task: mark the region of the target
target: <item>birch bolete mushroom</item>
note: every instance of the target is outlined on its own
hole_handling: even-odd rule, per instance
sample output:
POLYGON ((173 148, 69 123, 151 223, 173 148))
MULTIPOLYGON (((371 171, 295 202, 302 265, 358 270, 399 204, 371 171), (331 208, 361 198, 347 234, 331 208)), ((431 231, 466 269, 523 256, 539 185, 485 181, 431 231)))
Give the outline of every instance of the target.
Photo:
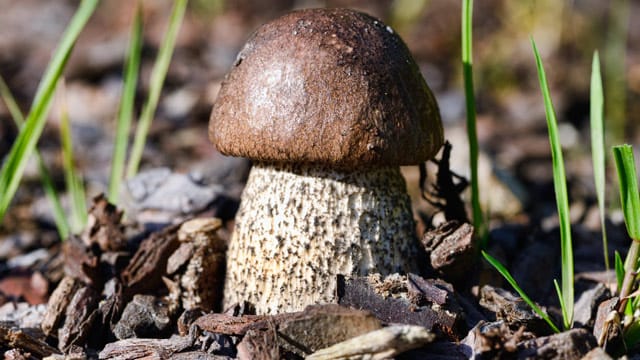
POLYGON ((254 164, 243 193, 227 255, 227 269, 224 293, 224 307, 245 300, 254 304, 258 313, 265 314, 300 310, 309 304, 336 301, 336 276, 417 271, 425 259, 417 239, 410 201, 399 166, 421 163, 431 158, 443 144, 443 131, 436 102, 405 44, 392 29, 373 17, 348 9, 311 9, 293 12, 260 27, 249 39, 223 82, 212 111, 209 128, 210 139, 222 154, 251 158, 254 164))

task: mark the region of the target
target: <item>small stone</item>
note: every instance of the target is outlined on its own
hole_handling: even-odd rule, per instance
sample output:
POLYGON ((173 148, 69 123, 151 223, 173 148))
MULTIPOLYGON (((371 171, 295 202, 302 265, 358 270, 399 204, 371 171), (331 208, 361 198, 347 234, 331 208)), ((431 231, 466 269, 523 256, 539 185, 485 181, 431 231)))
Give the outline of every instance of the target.
POLYGON ((114 335, 119 339, 137 338, 157 336, 163 333, 169 327, 171 320, 167 305, 159 299, 150 295, 135 295, 132 301, 127 304, 120 319, 114 328, 114 335))

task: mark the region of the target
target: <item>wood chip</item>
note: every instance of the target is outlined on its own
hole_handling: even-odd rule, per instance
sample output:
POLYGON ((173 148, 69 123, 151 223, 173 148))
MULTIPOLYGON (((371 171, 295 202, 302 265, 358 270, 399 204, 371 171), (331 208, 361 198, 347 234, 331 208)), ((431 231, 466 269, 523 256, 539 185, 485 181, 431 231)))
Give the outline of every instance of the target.
POLYGON ((57 349, 49 345, 43 340, 39 339, 31 334, 20 328, 16 327, 14 323, 10 322, 0 321, 0 343, 3 348, 14 348, 22 350, 36 356, 41 357, 47 356, 47 355, 59 353, 57 349))
POLYGON ((477 258, 477 251, 476 247, 477 243, 473 237, 474 230, 473 226, 467 223, 460 223, 457 221, 449 221, 428 232, 423 235, 422 242, 429 255, 432 268, 441 276, 446 280, 456 283, 470 280, 470 271, 475 265, 477 258))
POLYGON ((388 359, 409 350, 418 348, 431 342, 435 339, 435 335, 423 327, 410 325, 394 325, 365 334, 345 341, 324 349, 317 351, 305 359, 312 360, 365 359, 369 360, 388 359))
POLYGON ((549 334, 550 329, 547 323, 531 309, 531 307, 520 297, 506 290, 488 285, 484 285, 480 290, 480 295, 479 304, 485 309, 494 313, 497 320, 503 320, 509 325, 514 327, 525 326, 527 330, 544 335, 549 334))
POLYGON ((124 227, 121 221, 123 212, 119 210, 113 205, 109 203, 104 194, 100 194, 93 199, 93 204, 89 212, 88 223, 82 235, 83 240, 86 246, 90 247, 94 244, 98 245, 102 252, 123 250, 126 246, 126 239, 124 235, 124 227))
POLYGON ((222 227, 221 219, 211 218, 198 218, 185 222, 178 231, 178 237, 183 246, 189 246, 191 254, 183 274, 177 274, 182 292, 181 299, 182 307, 187 310, 199 308, 209 311, 217 310, 221 304, 224 281, 226 250, 226 242, 217 235, 217 230, 222 227))
POLYGON ((266 321, 270 316, 246 315, 238 317, 224 314, 210 313, 200 317, 193 323, 201 329, 210 332, 231 335, 243 335, 250 329, 253 324, 266 321))
POLYGON ((518 344, 518 359, 580 359, 597 346, 597 342, 594 336, 585 329, 578 328, 545 337, 541 337, 525 341, 518 344))
POLYGON ((267 322, 267 329, 255 330, 248 330, 242 341, 238 344, 237 351, 238 351, 237 356, 239 360, 276 360, 281 358, 280 349, 278 345, 278 337, 276 327, 272 322, 267 322))
POLYGON ((408 292, 407 277, 395 274, 383 279, 378 275, 371 275, 367 277, 343 278, 338 278, 338 303, 341 305, 370 311, 378 318, 385 322, 418 325, 440 334, 451 340, 456 340, 460 338, 463 332, 462 308, 452 301, 443 306, 436 303, 444 300, 439 296, 435 299, 428 299, 429 292, 422 293, 422 301, 427 300, 431 303, 428 307, 414 302, 419 296, 409 296, 408 292))
POLYGON ((167 264, 170 255, 177 249, 180 244, 178 240, 177 231, 180 225, 173 225, 151 235, 143 241, 127 267, 123 271, 121 275, 126 294, 148 293, 146 292, 157 293, 157 289, 163 286, 162 278, 166 272, 167 264))
POLYGON ((64 264, 65 274, 81 281, 85 284, 100 288, 103 286, 103 280, 99 269, 100 261, 99 249, 85 245, 80 237, 72 235, 64 242, 63 247, 65 262, 64 264))
POLYGON ((100 359, 122 360, 145 359, 169 359, 171 355, 187 349, 193 345, 194 339, 189 336, 185 337, 173 336, 168 339, 142 339, 134 338, 122 340, 107 344, 99 354, 100 359))
POLYGON ((66 309, 73 295, 80 286, 79 281, 69 276, 65 276, 54 291, 49 299, 47 307, 47 311, 42 322, 41 328, 46 335, 50 335, 62 323, 66 309))
POLYGON ((90 331, 94 321, 97 317, 98 313, 97 309, 100 296, 94 289, 88 286, 83 286, 75 293, 66 309, 64 325, 58 331, 59 342, 58 346, 61 351, 66 351, 73 345, 84 346, 90 334, 90 331))

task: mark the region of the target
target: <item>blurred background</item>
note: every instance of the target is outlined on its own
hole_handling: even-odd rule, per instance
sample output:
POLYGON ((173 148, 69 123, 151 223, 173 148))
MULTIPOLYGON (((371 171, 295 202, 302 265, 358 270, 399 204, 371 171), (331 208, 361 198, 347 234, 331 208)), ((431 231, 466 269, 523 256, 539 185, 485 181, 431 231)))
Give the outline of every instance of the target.
MULTIPOLYGON (((520 222, 543 217, 555 211, 550 156, 544 111, 529 37, 534 37, 543 58, 559 120, 572 199, 575 216, 589 217, 595 199, 589 143, 589 84, 593 51, 600 51, 605 89, 606 132, 609 145, 625 142, 640 145, 640 2, 625 0, 522 1, 484 0, 475 2, 473 44, 480 148, 483 201, 494 219, 520 222)), ((224 161, 209 144, 206 131, 210 111, 222 79, 250 33, 263 23, 294 9, 310 7, 351 7, 374 15, 393 27, 406 42, 438 100, 448 139, 453 145, 452 168, 461 175, 468 175, 464 101, 460 57, 461 0, 341 0, 319 1, 285 0, 190 0, 143 158, 143 169, 164 166, 179 172, 216 168, 224 161)), ((108 179, 123 67, 135 2, 130 0, 103 1, 82 34, 65 72, 66 88, 63 101, 56 101, 39 146, 56 179, 61 179, 60 143, 57 129, 61 104, 66 102, 71 120, 77 166, 83 175, 90 195, 105 191, 108 179)), ((78 1, 0 0, 0 73, 26 112, 49 58, 77 5, 78 1)), ((48 220, 38 204, 42 197, 36 165, 30 166, 5 221, 3 233, 40 226, 48 220)), ((146 97, 150 71, 167 23, 172 0, 144 1, 144 43, 137 105, 146 97)), ((5 104, 0 102, 0 156, 6 155, 17 133, 5 104)), ((417 169, 404 169, 413 195, 417 197, 417 169)), ((424 201, 416 200, 417 207, 425 207, 424 201)), ((613 185, 609 194, 617 194, 613 185)))

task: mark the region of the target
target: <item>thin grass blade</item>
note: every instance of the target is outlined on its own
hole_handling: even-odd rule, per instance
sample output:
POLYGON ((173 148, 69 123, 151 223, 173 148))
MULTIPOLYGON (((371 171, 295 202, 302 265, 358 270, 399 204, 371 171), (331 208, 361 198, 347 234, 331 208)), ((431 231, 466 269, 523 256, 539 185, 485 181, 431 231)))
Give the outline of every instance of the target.
POLYGON ((487 244, 487 231, 480 202, 478 176, 478 144, 476 122, 476 112, 474 88, 473 82, 472 49, 472 24, 473 0, 463 0, 462 13, 462 58, 466 113, 466 122, 469 151, 471 183, 471 195, 473 218, 473 223, 481 243, 480 248, 484 249, 487 244))
MULTIPOLYGON (((58 194, 56 190, 48 170, 39 151, 36 149, 36 155, 40 176, 45 194, 52 207, 53 215, 57 230, 61 239, 66 239, 70 232, 68 222, 58 194)), ((8 109, 17 128, 20 129, 24 123, 24 117, 12 93, 2 77, 0 75, 0 94, 8 109)))
POLYGON ((529 298, 526 294, 519 286, 508 270, 496 259, 483 250, 481 252, 484 258, 499 272, 516 291, 520 296, 532 309, 537 314, 543 319, 547 322, 554 332, 559 333, 560 331, 550 318, 534 301, 529 298))
POLYGON ((590 125, 592 156, 595 186, 600 217, 602 236, 603 252, 605 267, 608 271, 609 265, 608 243, 606 229, 605 202, 605 187, 606 183, 605 172, 605 140, 603 115, 604 101, 603 88, 601 76, 599 56, 597 50, 593 55, 590 91, 590 125))
POLYGON ((628 311, 630 302, 628 302, 626 298, 631 292, 636 277, 635 273, 640 253, 640 198, 638 190, 637 175, 632 147, 627 144, 613 147, 613 155, 619 182, 619 189, 621 202, 626 225, 629 235, 633 240, 629 248, 624 264, 624 278, 619 293, 621 301, 618 307, 619 312, 628 311))
POLYGON ((620 195, 621 202, 625 220, 626 227, 630 237, 636 241, 640 241, 640 198, 638 190, 637 175, 633 151, 632 146, 626 144, 613 147, 613 154, 619 181, 620 195))
POLYGON ((572 327, 573 320, 574 294, 574 276, 573 253, 571 235, 571 227, 569 213, 568 196, 565 171, 561 146, 558 133, 558 127, 554 108, 541 58, 533 38, 531 38, 532 47, 534 52, 541 90, 544 100, 545 109, 552 155, 554 186, 560 226, 562 272, 561 276, 562 300, 564 304, 563 310, 563 324, 566 330, 572 327))
POLYGON ((117 126, 108 193, 109 202, 117 203, 120 188, 124 173, 129 134, 131 126, 133 114, 137 83, 139 73, 142 44, 143 23, 142 22, 142 11, 140 2, 138 0, 136 11, 131 29, 130 42, 124 70, 124 81, 123 88, 117 120, 117 126))
POLYGON ((624 268, 624 264, 619 252, 615 250, 614 263, 615 271, 616 275, 617 289, 618 293, 620 292, 622 285, 624 277, 625 272, 624 268))
POLYGON ((0 171, 0 221, 1 221, 12 200, 25 169, 27 162, 34 150, 44 127, 57 82, 66 64, 77 38, 97 6, 99 0, 83 0, 66 30, 41 81, 25 123, 11 149, 0 171))
POLYGON ((153 116, 157 107, 160 95, 173 52, 178 33, 186 8, 188 0, 176 0, 170 17, 169 26, 162 43, 152 71, 148 98, 144 106, 140 117, 133 144, 127 169, 127 177, 132 177, 137 173, 153 116))
POLYGON ((65 80, 61 78, 60 85, 60 89, 58 93, 58 99, 61 105, 60 122, 60 135, 62 158, 62 163, 64 171, 65 182, 70 199, 71 207, 71 219, 70 224, 72 233, 79 233, 85 227, 88 217, 86 205, 87 204, 83 181, 77 171, 73 153, 73 144, 71 132, 71 125, 66 100, 65 80))

